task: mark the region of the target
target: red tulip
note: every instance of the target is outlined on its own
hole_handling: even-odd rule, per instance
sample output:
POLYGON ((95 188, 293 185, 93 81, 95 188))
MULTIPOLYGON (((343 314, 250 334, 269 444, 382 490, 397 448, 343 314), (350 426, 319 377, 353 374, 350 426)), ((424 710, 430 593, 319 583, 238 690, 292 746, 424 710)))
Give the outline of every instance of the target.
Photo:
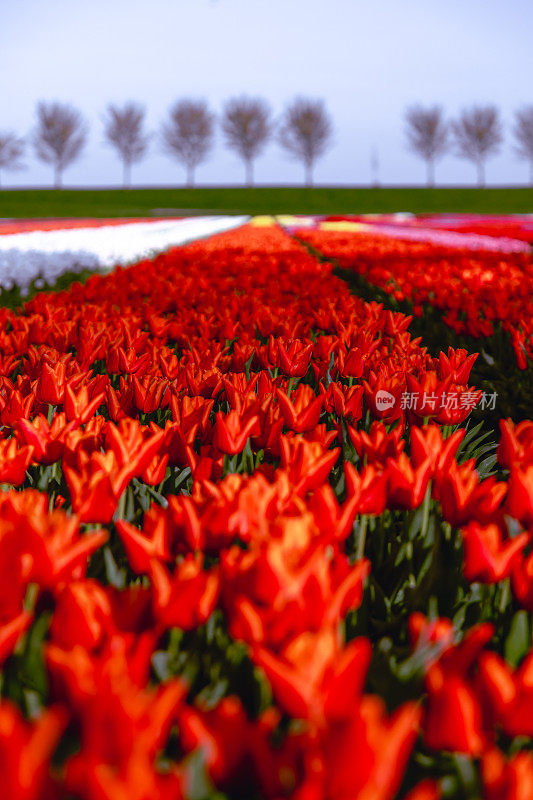
POLYGON ((523 533, 513 538, 504 539, 500 527, 494 523, 484 527, 472 520, 462 531, 464 546, 464 576, 471 582, 497 583, 509 576, 519 556, 529 541, 528 533, 523 533))
POLYGON ((0 483, 6 483, 15 485, 19 485, 23 483, 26 477, 26 471, 32 459, 33 451, 33 446, 24 446, 19 448, 16 438, 0 440, 0 483))
POLYGON ((30 722, 25 719, 16 706, 4 700, 0 705, 0 758, 3 769, 2 780, 5 797, 11 800, 39 800, 43 797, 52 797, 54 790, 51 778, 51 760, 61 735, 67 723, 68 717, 66 711, 59 707, 52 707, 46 710, 36 719, 30 722))
POLYGON ((226 416, 221 413, 217 413, 216 421, 214 429, 214 442, 219 450, 230 455, 236 454, 242 452, 249 437, 259 433, 259 419, 256 413, 251 414, 247 413, 240 414, 236 411, 230 411, 226 416))
POLYGON ((484 800, 528 800, 533 794, 533 758, 530 752, 526 751, 518 752, 507 760, 499 750, 494 747, 489 750, 483 755, 481 763, 481 773, 483 786, 484 800))
POLYGON ((216 570, 204 570, 202 557, 189 556, 179 563, 173 575, 169 574, 167 570, 160 562, 153 560, 150 565, 150 575, 154 592, 154 616, 166 627, 177 627, 187 630, 191 630, 206 622, 216 606, 220 586, 220 582, 216 570))
POLYGON ((287 394, 280 389, 277 390, 278 402, 286 425, 290 430, 301 433, 313 430, 317 426, 320 416, 323 403, 323 395, 316 396, 311 388, 301 383, 290 398, 287 394))

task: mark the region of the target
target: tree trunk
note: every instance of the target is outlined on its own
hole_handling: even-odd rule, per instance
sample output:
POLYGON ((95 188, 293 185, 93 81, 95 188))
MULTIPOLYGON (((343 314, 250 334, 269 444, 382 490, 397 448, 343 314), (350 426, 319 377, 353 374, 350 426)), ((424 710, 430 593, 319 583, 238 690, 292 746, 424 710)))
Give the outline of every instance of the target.
POLYGON ((131 185, 131 164, 128 160, 124 160, 123 165, 123 188, 129 188, 131 185))
POLYGON ((484 164, 482 160, 477 161, 478 181, 478 187, 483 188, 485 187, 485 175, 484 164))
POLYGON ((62 171, 59 165, 56 165, 54 169, 54 187, 59 190, 62 186, 62 171))
POLYGON ((246 186, 249 187, 253 186, 254 177, 253 174, 253 161, 250 159, 245 159, 245 178, 246 186))
POLYGON ((193 164, 188 164, 187 167, 187 187, 191 189, 194 185, 194 173, 195 169, 193 164))
POLYGON ((313 187, 313 167, 312 162, 308 161, 305 164, 305 183, 306 187, 313 187))
POLYGON ((427 159, 427 186, 433 188, 435 185, 435 165, 433 159, 427 159))

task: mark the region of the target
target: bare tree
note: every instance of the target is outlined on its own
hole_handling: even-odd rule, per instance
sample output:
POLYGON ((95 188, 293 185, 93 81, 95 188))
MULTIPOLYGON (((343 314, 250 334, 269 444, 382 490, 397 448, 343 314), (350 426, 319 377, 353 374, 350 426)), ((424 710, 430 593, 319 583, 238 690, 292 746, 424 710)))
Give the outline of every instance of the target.
POLYGON ((144 131, 145 108, 130 101, 121 108, 114 105, 108 106, 104 123, 104 134, 108 143, 116 149, 123 163, 123 187, 131 186, 131 164, 141 161, 147 150, 149 137, 144 131))
POLYGON ((162 139, 164 148, 167 152, 185 165, 187 172, 187 185, 193 187, 195 168, 206 159, 213 145, 214 135, 214 116, 209 110, 207 103, 203 100, 180 100, 169 110, 169 118, 162 128, 162 139))
POLYGON ((332 124, 330 116, 322 100, 316 100, 299 97, 293 100, 291 104, 287 107, 282 118, 279 131, 279 141, 282 147, 304 164, 306 185, 311 187, 313 180, 313 168, 317 159, 324 154, 331 144, 332 134, 332 124))
POLYGON ((70 105, 57 103, 46 103, 40 102, 37 106, 37 123, 33 133, 33 144, 38 158, 46 163, 52 164, 54 169, 54 184, 56 188, 61 187, 63 170, 78 158, 86 142, 87 136, 87 129, 85 121, 77 109, 70 105))
POLYGON ((449 150, 449 125, 444 119, 443 109, 438 106, 426 108, 419 106, 414 106, 406 110, 405 116, 407 140, 409 148, 417 155, 427 162, 427 186, 434 186, 435 180, 435 162, 449 150))
POLYGON ((517 111, 515 115, 515 125, 513 131, 517 144, 516 150, 518 155, 522 158, 529 161, 530 167, 530 182, 533 186, 533 106, 527 106, 517 111))
POLYGON ((225 105, 221 122, 222 130, 228 147, 236 152, 245 163, 245 179, 248 186, 253 185, 253 163, 265 147, 272 133, 272 125, 270 119, 270 110, 268 105, 262 98, 252 98, 242 97, 230 99, 225 105))
POLYGON ((458 120, 451 123, 458 155, 463 158, 471 161, 476 165, 478 174, 478 185, 482 187, 485 183, 485 163, 488 157, 497 153, 503 140, 502 126, 498 110, 495 106, 490 105, 486 106, 476 106, 463 110, 458 120))
POLYGON ((24 152, 24 140, 9 132, 0 133, 0 169, 11 170, 15 170, 22 167, 21 159, 24 152))

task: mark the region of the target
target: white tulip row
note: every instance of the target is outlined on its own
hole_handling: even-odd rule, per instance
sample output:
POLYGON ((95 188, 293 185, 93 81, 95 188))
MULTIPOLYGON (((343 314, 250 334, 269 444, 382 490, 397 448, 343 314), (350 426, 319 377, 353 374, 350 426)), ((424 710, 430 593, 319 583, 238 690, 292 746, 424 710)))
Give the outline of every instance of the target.
POLYGON ((418 227, 406 225, 380 225, 368 226, 369 230, 392 238, 423 242, 439 246, 463 249, 472 251, 481 250, 506 253, 529 252, 530 248, 529 243, 507 237, 493 236, 468 232, 450 231, 426 227, 421 222, 418 227))
POLYGON ((17 285, 24 297, 34 282, 38 289, 46 283, 53 285, 60 276, 67 272, 80 272, 84 270, 108 271, 116 266, 135 262, 155 255, 171 247, 238 227, 248 221, 248 216, 212 216, 208 217, 192 217, 175 220, 153 221, 99 227, 45 231, 34 231, 0 236, 0 288, 8 291, 17 285))

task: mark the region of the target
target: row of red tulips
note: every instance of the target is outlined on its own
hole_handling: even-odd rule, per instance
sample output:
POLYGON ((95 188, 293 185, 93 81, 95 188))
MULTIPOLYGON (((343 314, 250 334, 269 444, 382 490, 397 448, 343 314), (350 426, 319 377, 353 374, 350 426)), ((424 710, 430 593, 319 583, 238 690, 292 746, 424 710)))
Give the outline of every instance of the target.
POLYGON ((465 334, 479 338, 490 336, 501 327, 510 336, 519 368, 527 368, 527 359, 533 357, 533 274, 530 253, 502 253, 479 250, 474 252, 457 248, 436 246, 430 243, 405 241, 371 233, 301 229, 296 231, 298 238, 341 266, 362 276, 371 284, 386 290, 397 302, 407 300, 413 304, 414 314, 421 315, 424 305, 428 304, 442 311, 444 322, 458 334, 465 334))
POLYGON ((433 800, 444 797, 526 800, 533 790, 529 611, 533 610, 533 422, 503 423, 496 476, 483 457, 488 451, 465 426, 470 410, 483 398, 468 382, 475 356, 452 348, 435 359, 408 333, 409 318, 355 298, 341 281, 283 232, 246 227, 74 286, 66 293, 39 295, 20 312, 0 311, 0 479, 5 488, 0 504, 0 658, 3 664, 0 739, 6 796, 16 799, 261 798, 307 800, 433 800))

